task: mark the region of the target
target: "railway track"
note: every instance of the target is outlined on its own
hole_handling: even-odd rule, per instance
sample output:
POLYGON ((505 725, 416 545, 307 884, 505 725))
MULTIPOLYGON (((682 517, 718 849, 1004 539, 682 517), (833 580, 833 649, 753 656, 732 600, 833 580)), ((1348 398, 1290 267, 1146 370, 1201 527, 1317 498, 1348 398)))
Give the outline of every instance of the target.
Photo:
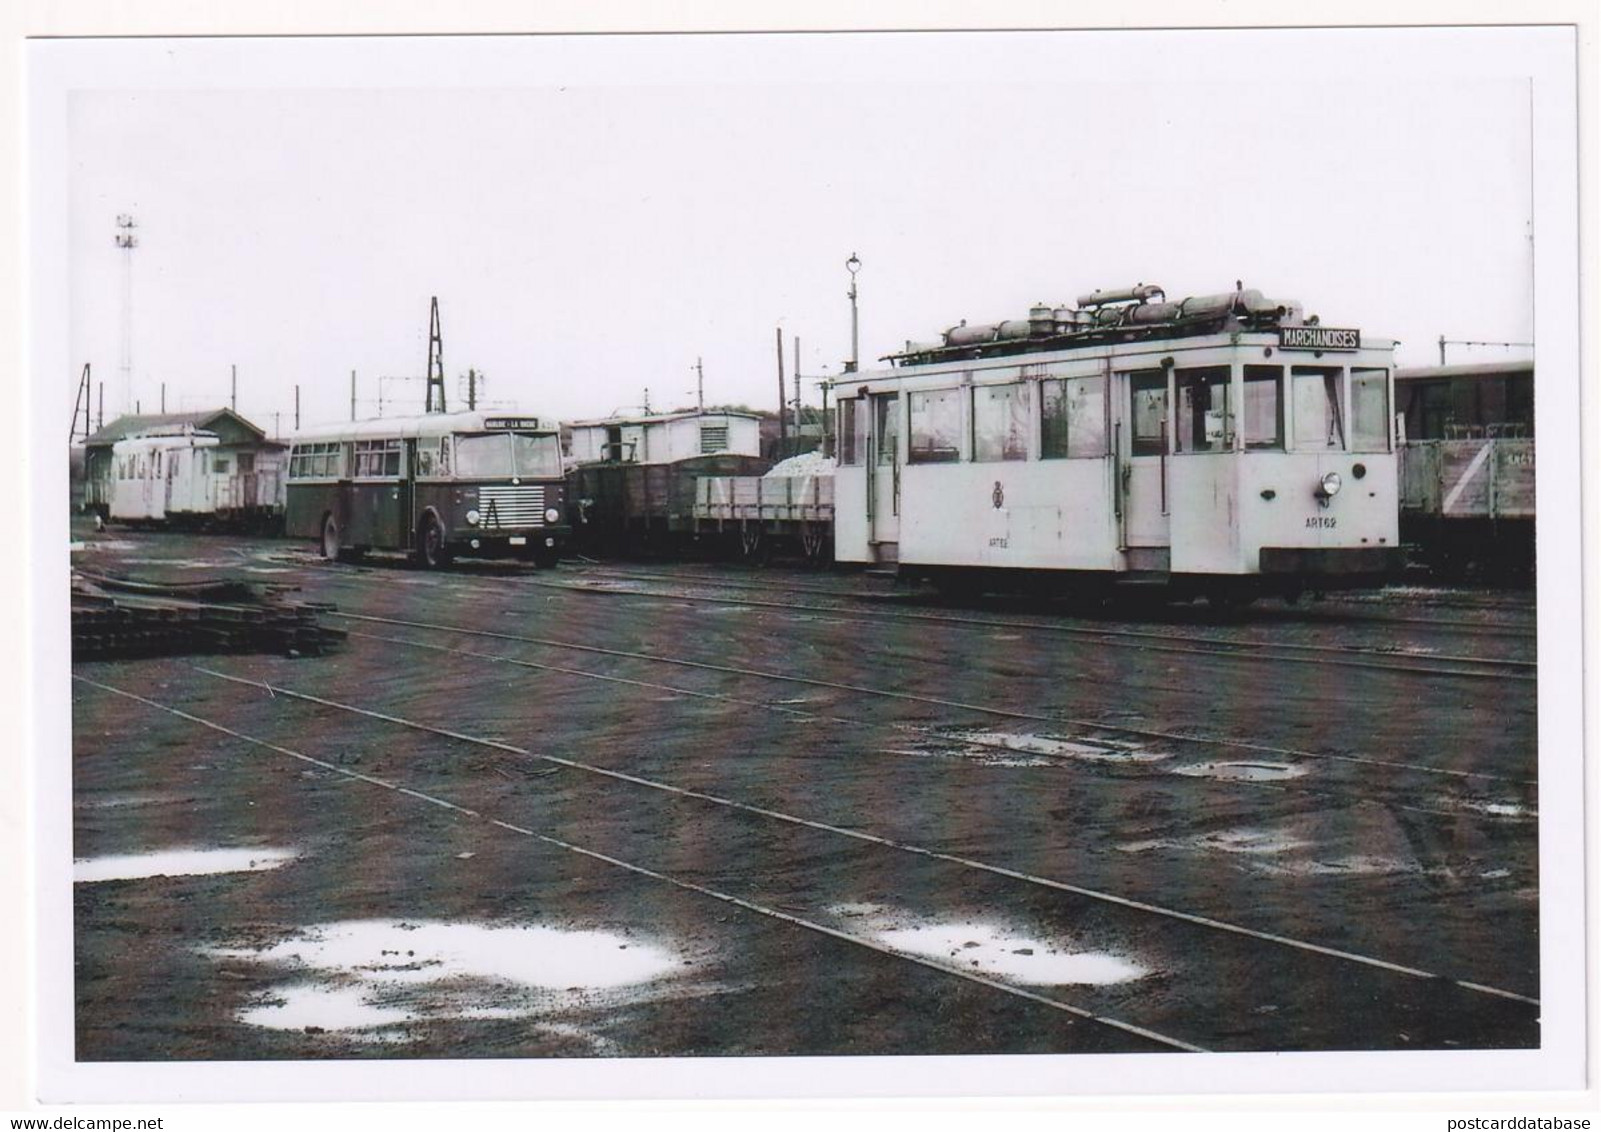
POLYGON ((639 597, 747 607, 811 615, 826 614, 851 620, 931 623, 986 630, 1001 629, 1024 630, 1085 639, 1098 644, 1160 652, 1202 655, 1251 663, 1301 663, 1373 669, 1409 675, 1535 681, 1537 662, 1518 659, 1432 653, 1342 645, 1221 639, 1209 636, 1165 631, 1125 629, 933 612, 871 610, 748 597, 730 598, 677 591, 622 588, 523 576, 518 583, 579 593, 639 597))
MULTIPOLYGON (((1355 801, 1438 817, 1518 824, 1537 820, 1532 797, 1535 781, 1509 775, 1461 771, 1399 760, 1304 750, 1228 738, 1137 727, 1039 712, 1025 712, 864 685, 787 673, 448 624, 352 613, 334 613, 336 617, 363 624, 384 625, 544 647, 905 702, 1050 727, 1054 735, 1065 730, 1062 741, 1084 747, 1071 754, 1052 753, 1054 739, 1028 744, 989 739, 966 730, 892 721, 888 726, 933 742, 991 750, 999 754, 1026 754, 1088 773, 1093 767, 1118 773, 1188 774, 1181 762, 1166 756, 1193 747, 1223 752, 1232 757, 1291 759, 1298 763, 1329 764, 1421 776, 1427 781, 1444 781, 1459 789, 1470 784, 1476 795, 1416 799, 1366 786, 1356 789, 1312 785, 1297 781, 1218 780, 1240 789, 1264 789, 1345 802, 1355 801), (1154 757, 1119 757, 1133 755, 1154 742, 1173 749, 1154 757), (1107 751, 1110 757, 1086 756, 1086 751, 1107 751)), ((449 654, 538 671, 553 672, 699 698, 715 699, 811 721, 858 728, 873 726, 860 719, 764 701, 471 650, 351 630, 351 636, 391 646, 449 654)))
MULTIPOLYGON (((798 583, 785 576, 778 587, 773 581, 753 582, 730 576, 728 571, 667 573, 626 570, 587 563, 577 568, 583 576, 772 592, 776 587, 789 592, 814 594, 859 603, 886 603, 938 606, 944 601, 931 592, 864 592, 858 587, 854 589, 798 583)), ((1347 612, 1299 607, 1281 609, 1253 609, 1243 614, 1251 624, 1355 624, 1418 625, 1437 630, 1527 638, 1534 636, 1531 628, 1463 619, 1411 617, 1385 613, 1375 616, 1354 616, 1347 612)), ((1213 612, 1172 607, 1148 610, 1152 622, 1188 625, 1215 619, 1213 612)), ((1447 608, 1480 609, 1487 612, 1524 611, 1531 606, 1513 603, 1486 603, 1481 605, 1465 602, 1443 603, 1447 608)), ((1322 599, 1326 605, 1377 606, 1383 598, 1348 594, 1322 599)), ((1099 615, 1076 609, 1072 616, 1087 620, 1122 620, 1112 611, 1099 615)))
MULTIPOLYGON (((1331 976, 1315 972, 1338 968, 1343 993, 1376 1004, 1361 1020, 1382 1033, 1403 1017, 1414 1031, 1419 1017, 1430 1017, 1428 1043, 1458 1044, 1442 1037, 1491 1021, 1496 1034, 1517 1033, 1514 1044, 1528 1044, 1538 1032, 1538 1000, 1509 989, 1128 897, 1119 893, 1014 869, 964 854, 953 853, 732 798, 517 745, 441 724, 420 721, 197 665, 195 670, 225 686, 253 690, 277 703, 291 701, 460 744, 487 749, 577 772, 610 788, 645 791, 700 805, 704 822, 720 815, 772 824, 797 836, 823 836, 869 854, 895 854, 920 862, 919 867, 984 878, 987 883, 1017 886, 1096 906, 1126 927, 1128 939, 1161 935, 1173 956, 1205 956, 1192 976, 1216 966, 1222 951, 1243 969, 1256 969, 1270 954, 1307 971, 1305 981, 1320 983, 1331 976)), ((1149 1047, 1198 1052, 1228 1046, 1234 1020, 1193 1012, 1186 1019, 1214 1025, 1212 1033, 1178 1035, 1135 1021, 896 948, 827 923, 826 918, 679 877, 604 849, 538 830, 519 815, 502 816, 467 798, 451 799, 411 785, 357 772, 128 690, 75 674, 78 682, 352 780, 446 809, 464 819, 479 822, 798 928, 967 981, 1118 1032, 1149 1047)))

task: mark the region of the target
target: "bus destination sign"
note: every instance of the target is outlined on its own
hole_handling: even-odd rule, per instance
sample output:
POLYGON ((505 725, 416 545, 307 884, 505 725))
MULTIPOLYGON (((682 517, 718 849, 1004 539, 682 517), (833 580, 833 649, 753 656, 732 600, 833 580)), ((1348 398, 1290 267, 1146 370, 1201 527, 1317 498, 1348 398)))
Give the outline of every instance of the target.
POLYGON ((538 430, 542 427, 538 417, 486 417, 483 425, 487 429, 538 430))
POLYGON ((1308 325, 1304 326, 1280 327, 1278 331, 1280 348, 1306 350, 1359 350, 1361 346, 1359 330, 1308 325))

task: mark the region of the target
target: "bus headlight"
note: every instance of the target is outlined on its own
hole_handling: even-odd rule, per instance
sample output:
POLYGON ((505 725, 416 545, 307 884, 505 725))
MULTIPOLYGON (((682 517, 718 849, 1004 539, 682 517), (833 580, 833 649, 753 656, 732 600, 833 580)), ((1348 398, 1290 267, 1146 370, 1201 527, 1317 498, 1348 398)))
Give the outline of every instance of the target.
POLYGON ((544 517, 547 523, 553 524, 558 522, 560 518, 560 511, 555 508, 550 508, 545 511, 544 517))
POLYGON ((480 512, 475 509, 471 509, 466 512, 465 517, 468 524, 473 525, 478 525, 480 518, 480 512))
POLYGON ((1323 475, 1315 492, 1316 496, 1324 503, 1339 492, 1343 482, 1341 476, 1336 472, 1331 471, 1323 475))

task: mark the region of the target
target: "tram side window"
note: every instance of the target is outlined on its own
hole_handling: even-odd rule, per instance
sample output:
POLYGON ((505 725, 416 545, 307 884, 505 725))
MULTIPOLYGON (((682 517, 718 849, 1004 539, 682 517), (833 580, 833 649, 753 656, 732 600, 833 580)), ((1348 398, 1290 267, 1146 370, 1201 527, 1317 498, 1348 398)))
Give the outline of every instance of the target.
POLYGON ((1234 424, 1230 401, 1231 370, 1227 365, 1177 369, 1175 375, 1178 404, 1178 426, 1174 450, 1181 452, 1215 452, 1232 450, 1234 442, 1234 424))
POLYGON ((1334 367, 1310 367, 1296 366, 1291 369, 1295 444, 1302 449, 1322 448, 1343 450, 1345 446, 1345 421, 1342 370, 1334 367))
POLYGON ((1027 442, 1026 438, 1028 414, 1027 385, 1018 383, 998 386, 982 386, 973 389, 973 460, 979 462, 1026 460, 1027 456, 1027 442))
POLYGON ((1041 382, 1041 459, 1072 457, 1098 457, 1106 455, 1105 398, 1105 378, 1099 374, 1080 378, 1050 379, 1041 382))
POLYGON ((1388 371, 1381 368, 1353 368, 1351 372, 1351 438, 1353 451, 1389 451, 1390 430, 1388 396, 1388 371))
POLYGON ((1247 365, 1244 369, 1243 423, 1245 448, 1250 449, 1284 449, 1282 394, 1283 369, 1279 366, 1247 365))
POLYGON ((418 445, 416 454, 417 472, 418 477, 430 477, 437 474, 436 459, 437 450, 431 442, 423 442, 418 445))
POLYGON ((840 462, 844 465, 860 465, 865 445, 865 414, 861 411, 862 401, 856 398, 847 398, 839 401, 839 413, 838 434, 840 438, 840 462))
POLYGON ((913 392, 909 394, 910 432, 909 463, 931 463, 954 462, 960 459, 961 410, 958 389, 913 392))
POLYGON ((898 395, 893 394, 877 395, 873 398, 876 418, 875 422, 877 439, 876 458, 879 465, 893 465, 898 459, 898 440, 900 416, 898 395))
POLYGON ((1166 448, 1166 425, 1168 401, 1166 372, 1162 370, 1137 371, 1130 374, 1131 418, 1131 455, 1160 455, 1166 448))

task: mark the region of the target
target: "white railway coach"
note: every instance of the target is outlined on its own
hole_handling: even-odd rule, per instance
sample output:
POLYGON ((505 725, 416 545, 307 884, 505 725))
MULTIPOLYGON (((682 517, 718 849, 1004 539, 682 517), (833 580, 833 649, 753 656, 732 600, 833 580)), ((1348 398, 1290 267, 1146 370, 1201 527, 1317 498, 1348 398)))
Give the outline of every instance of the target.
POLYGON ((208 519, 215 511, 215 485, 210 456, 220 441, 215 434, 187 431, 180 434, 141 436, 116 442, 112 448, 112 491, 108 514, 112 520, 135 523, 208 519))
POLYGON ((1302 591, 1373 583, 1399 569, 1397 471, 1392 420, 1393 342, 1321 324, 1250 289, 1168 303, 1157 286, 1080 296, 1077 308, 1035 307, 1027 320, 950 328, 937 343, 907 345, 886 370, 837 379, 839 455, 835 504, 835 548, 838 561, 894 565, 900 574, 958 588, 1025 584, 1090 589, 1111 582, 1164 583, 1173 594, 1230 606, 1269 592, 1293 599, 1302 591))

